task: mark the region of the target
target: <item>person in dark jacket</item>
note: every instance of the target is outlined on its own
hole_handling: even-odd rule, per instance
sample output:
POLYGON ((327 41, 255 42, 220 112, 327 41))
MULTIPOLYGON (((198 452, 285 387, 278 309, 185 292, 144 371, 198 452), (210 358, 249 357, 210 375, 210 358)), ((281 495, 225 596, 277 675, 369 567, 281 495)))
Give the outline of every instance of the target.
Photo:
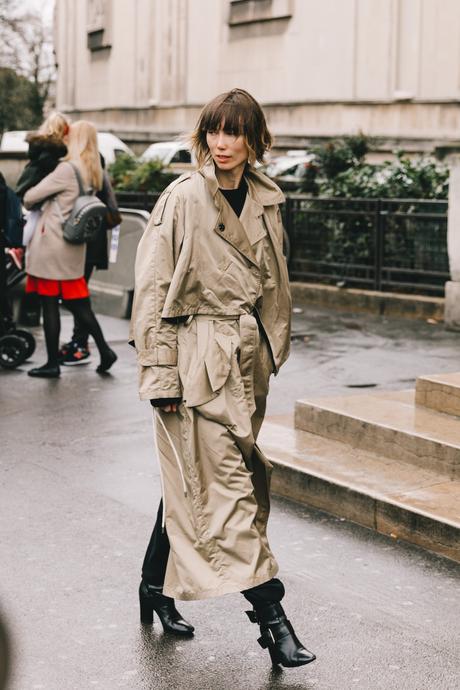
MULTIPOLYGON (((87 243, 84 277, 88 284, 94 269, 108 270, 108 249, 107 232, 121 223, 121 219, 115 195, 105 165, 104 157, 100 154, 103 171, 103 188, 95 194, 107 207, 106 217, 94 239, 87 243)), ((90 352, 88 344, 89 334, 86 328, 75 317, 73 334, 70 341, 62 345, 59 355, 61 364, 66 366, 89 362, 90 352)))
MULTIPOLYGON (((61 159, 66 156, 67 152, 66 140, 68 135, 70 123, 66 117, 60 112, 53 112, 46 119, 37 131, 28 133, 26 140, 29 145, 28 153, 29 159, 17 182, 15 192, 22 200, 27 191, 38 184, 49 174, 54 171, 61 159)), ((34 293, 24 295, 24 308, 27 313, 35 315, 39 322, 40 314, 40 303, 34 293)), ((24 233, 26 237, 28 231, 25 228, 24 233)))
POLYGON ((3 175, 0 171, 0 318, 1 322, 0 327, 0 334, 4 331, 13 320, 12 310, 7 291, 7 280, 6 257, 5 251, 7 244, 5 233, 6 223, 6 208, 7 186, 3 175))
POLYGON ((56 168, 58 163, 67 153, 65 141, 69 131, 69 123, 65 116, 58 112, 54 112, 46 119, 37 132, 32 132, 28 134, 26 139, 29 144, 29 161, 26 165, 17 183, 15 191, 21 199, 28 190, 36 185, 56 168))

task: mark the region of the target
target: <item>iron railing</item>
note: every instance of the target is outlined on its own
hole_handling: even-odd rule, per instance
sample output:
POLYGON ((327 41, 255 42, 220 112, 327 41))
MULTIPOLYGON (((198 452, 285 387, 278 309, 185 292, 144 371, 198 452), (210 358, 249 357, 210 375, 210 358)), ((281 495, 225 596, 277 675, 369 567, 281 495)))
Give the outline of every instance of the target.
POLYGON ((125 192, 117 191, 116 194, 118 205, 124 208, 145 210, 151 212, 160 195, 160 192, 153 193, 147 192, 125 192))
POLYGON ((301 195, 289 195, 285 209, 285 219, 291 243, 290 274, 292 280, 325 282, 331 284, 388 291, 414 292, 433 295, 444 294, 444 284, 449 278, 447 247, 447 201, 429 200, 312 198, 301 195))
MULTIPOLYGON (((283 216, 290 243, 289 270, 292 281, 317 282, 376 290, 407 292, 432 295, 444 295, 444 282, 450 279, 447 251, 447 200, 318 198, 289 194, 283 208, 283 216)), ((159 195, 139 192, 127 193, 117 193, 120 206, 151 210, 159 195)))

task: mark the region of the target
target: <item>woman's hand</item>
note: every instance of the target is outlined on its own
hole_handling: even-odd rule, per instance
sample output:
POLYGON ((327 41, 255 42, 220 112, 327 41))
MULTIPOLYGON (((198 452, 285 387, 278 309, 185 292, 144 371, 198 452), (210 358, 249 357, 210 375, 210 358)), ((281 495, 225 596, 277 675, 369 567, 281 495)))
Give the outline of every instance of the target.
POLYGON ((160 409, 164 412, 177 412, 178 405, 176 404, 169 404, 158 408, 160 409))
POLYGON ((178 409, 178 407, 181 402, 181 398, 179 396, 178 398, 152 399, 150 401, 151 405, 156 408, 168 413, 171 412, 175 413, 178 409))

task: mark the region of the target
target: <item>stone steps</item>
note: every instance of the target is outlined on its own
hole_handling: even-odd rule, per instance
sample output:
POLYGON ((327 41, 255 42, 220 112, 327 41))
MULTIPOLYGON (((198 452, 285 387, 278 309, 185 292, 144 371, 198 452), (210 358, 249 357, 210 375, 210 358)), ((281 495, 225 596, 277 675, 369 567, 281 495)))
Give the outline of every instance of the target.
MULTIPOLYGON (((380 453, 381 441, 375 450, 355 447, 338 440, 294 428, 292 420, 285 418, 268 418, 264 424, 259 439, 260 445, 274 465, 272 488, 275 493, 345 518, 384 534, 413 543, 460 562, 460 482, 433 470, 398 458, 393 459, 380 453)), ((398 447, 396 443, 386 445, 386 449, 398 447)))
MULTIPOLYGON (((391 458, 435 473, 446 480, 460 480, 460 419, 426 406, 415 405, 415 391, 400 391, 334 398, 297 401, 295 411, 295 427, 300 430, 321 436, 331 440, 348 444, 355 449, 372 452, 387 458, 391 458)), ((445 393, 441 396, 437 388, 436 393, 423 394, 423 399, 433 404, 437 400, 455 400, 455 396, 445 393)), ((419 391, 426 390, 426 384, 420 384, 419 391)), ((437 384, 447 389, 448 384, 437 384)), ((419 401, 423 393, 419 392, 419 401)))
POLYGON ((419 377, 416 383, 416 391, 415 400, 416 404, 426 407, 448 414, 460 417, 460 373, 454 373, 452 374, 441 374, 419 377))

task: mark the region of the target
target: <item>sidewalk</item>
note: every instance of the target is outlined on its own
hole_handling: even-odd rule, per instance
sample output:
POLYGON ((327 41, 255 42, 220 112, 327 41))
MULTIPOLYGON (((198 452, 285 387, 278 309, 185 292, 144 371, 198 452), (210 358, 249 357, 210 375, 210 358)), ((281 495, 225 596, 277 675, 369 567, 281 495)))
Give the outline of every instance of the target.
POLYGON ((306 397, 321 397, 360 394, 367 390, 398 390, 414 387, 417 375, 460 371, 460 332, 446 331, 442 323, 402 319, 390 319, 364 314, 347 314, 300 304, 294 309, 293 322, 293 339, 290 357, 279 376, 273 380, 268 408, 268 415, 291 414, 296 400, 306 397))
MULTIPOLYGON (((35 359, 19 371, 1 372, 0 542, 3 546, 0 573, 0 606, 10 627, 15 655, 12 690, 115 690, 351 690, 456 690, 460 673, 459 600, 460 568, 451 562, 328 515, 274 498, 269 535, 287 588, 286 606, 300 637, 319 659, 307 668, 272 672, 267 655, 256 643, 257 631, 244 617, 245 603, 240 595, 183 604, 179 608, 197 627, 196 639, 188 641, 166 638, 157 624, 150 630, 138 622, 137 589, 141 562, 160 495, 159 475, 152 448, 150 407, 137 399, 135 354, 126 343, 128 322, 101 316, 104 331, 120 358, 108 376, 96 375, 97 356, 89 365, 64 369, 60 381, 31 380, 24 370, 45 360, 41 333, 35 359)), ((388 391, 411 386, 417 374, 460 370, 460 334, 448 333, 441 326, 309 310, 295 316, 292 356, 271 387, 268 415, 290 414, 295 400, 305 395, 340 395, 363 392, 355 385, 388 391)), ((70 332, 70 318, 63 318, 63 337, 70 332)))

